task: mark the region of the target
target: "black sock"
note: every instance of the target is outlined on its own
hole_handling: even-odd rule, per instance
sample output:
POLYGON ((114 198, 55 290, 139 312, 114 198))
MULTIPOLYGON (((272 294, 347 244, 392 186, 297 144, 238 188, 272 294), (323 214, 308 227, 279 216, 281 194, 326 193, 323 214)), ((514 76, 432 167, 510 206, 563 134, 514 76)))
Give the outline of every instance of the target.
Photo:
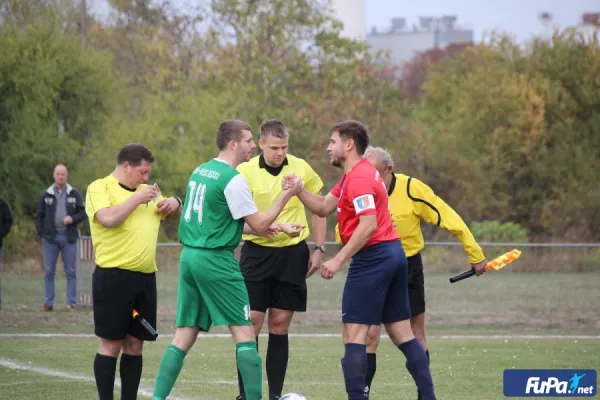
POLYGON ((120 361, 121 393, 121 400, 136 400, 143 367, 143 359, 142 355, 131 355, 122 353, 120 361))
POLYGON ((369 399, 373 379, 376 372, 376 353, 367 353, 367 371, 365 385, 366 383, 364 395, 365 399, 369 399))
POLYGON ((283 387, 288 363, 289 353, 289 343, 287 334, 283 335, 269 333, 269 339, 266 357, 266 370, 269 389, 269 398, 272 400, 282 395, 283 387))
MULTIPOLYGON (((239 394, 236 399, 237 400, 245 400, 245 391, 243 382, 239 369, 237 369, 238 385, 239 390, 239 394)), ((258 336, 256 336, 257 352, 258 350, 258 336)), ((237 364, 237 350, 236 352, 236 366, 237 364)))
POLYGON ((94 374, 99 397, 99 400, 114 400, 114 387, 116 368, 117 358, 109 356, 103 355, 97 353, 94 360, 94 374))
POLYGON ((345 382, 346 390, 349 400, 360 400, 364 399, 365 380, 367 367, 367 360, 366 345, 353 343, 345 344, 345 354, 341 361, 345 382))
POLYGON ((406 367, 410 373, 414 380, 420 393, 421 398, 428 400, 435 400, 435 398, 433 382, 429 368, 429 364, 426 353, 421 345, 415 338, 409 341, 401 344, 398 347, 404 354, 406 358, 406 367))

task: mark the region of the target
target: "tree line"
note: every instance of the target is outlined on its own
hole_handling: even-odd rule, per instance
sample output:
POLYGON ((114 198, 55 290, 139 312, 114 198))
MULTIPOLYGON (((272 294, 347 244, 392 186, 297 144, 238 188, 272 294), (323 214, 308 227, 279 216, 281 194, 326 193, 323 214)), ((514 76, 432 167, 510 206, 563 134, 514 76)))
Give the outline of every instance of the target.
MULTIPOLYGON (((0 0, 0 196, 11 205, 17 221, 6 245, 16 250, 36 237, 31 218, 39 193, 51 183, 53 166, 60 162, 69 166, 70 182, 84 192, 89 182, 112 171, 118 149, 127 142, 140 142, 151 148, 157 158, 151 179, 160 183, 163 192, 183 196, 190 170, 215 155, 214 133, 219 122, 230 117, 248 120, 254 128, 265 118, 279 118, 290 127, 290 153, 308 159, 330 189, 340 173, 329 165, 325 150, 330 125, 342 119, 361 119, 370 129, 373 144, 386 147, 395 158, 397 171, 412 175, 429 184, 469 222, 496 221, 517 224, 528 232, 528 240, 596 240, 600 238, 600 102, 600 58, 597 39, 587 40, 570 30, 558 31, 550 38, 533 37, 525 47, 502 35, 484 43, 435 49, 417 55, 400 74, 392 69, 387 54, 371 52, 367 44, 340 37, 340 25, 320 0, 211 0, 185 11, 169 4, 145 0, 109 0, 111 11, 101 19, 89 14, 80 0, 0 0)), ((175 229, 165 229, 165 237, 175 241, 175 229)))

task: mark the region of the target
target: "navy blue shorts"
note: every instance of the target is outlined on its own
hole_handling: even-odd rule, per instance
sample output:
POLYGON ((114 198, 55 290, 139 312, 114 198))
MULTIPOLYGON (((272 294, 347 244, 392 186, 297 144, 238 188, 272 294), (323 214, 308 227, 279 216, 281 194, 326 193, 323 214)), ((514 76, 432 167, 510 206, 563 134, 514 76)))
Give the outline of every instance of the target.
POLYGON ((342 322, 374 325, 387 324, 410 319, 411 315, 408 292, 407 260, 400 241, 378 243, 363 249, 356 253, 352 259, 348 272, 343 293, 342 304, 342 322))

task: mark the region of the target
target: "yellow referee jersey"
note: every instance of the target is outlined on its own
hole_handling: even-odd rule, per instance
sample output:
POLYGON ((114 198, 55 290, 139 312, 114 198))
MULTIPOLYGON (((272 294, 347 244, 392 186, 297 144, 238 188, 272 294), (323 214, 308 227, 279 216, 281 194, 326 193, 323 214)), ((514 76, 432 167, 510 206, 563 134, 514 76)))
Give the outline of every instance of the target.
POLYGON ((112 175, 94 181, 88 187, 86 197, 86 212, 90 221, 91 235, 95 253, 95 263, 101 268, 119 268, 137 272, 152 273, 157 271, 156 258, 156 248, 161 219, 166 218, 158 213, 156 204, 166 197, 161 196, 156 203, 152 202, 138 206, 119 226, 107 228, 100 224, 95 217, 96 213, 101 209, 118 205, 126 201, 138 190, 147 185, 140 185, 135 191, 120 185, 116 178, 112 175))
MULTIPOLYGON (((485 259, 482 249, 477 243, 469 229, 462 219, 453 209, 434 193, 430 187, 419 180, 403 174, 394 174, 388 192, 391 216, 396 226, 397 233, 400 237, 405 252, 408 258, 418 253, 424 248, 424 240, 420 225, 421 219, 427 222, 446 229, 461 242, 472 264, 479 263, 485 259)), ((336 241, 341 244, 338 227, 336 225, 336 241)))
MULTIPOLYGON (((282 192, 281 184, 284 176, 292 173, 302 178, 305 189, 315 194, 319 193, 324 185, 321 179, 307 162, 290 154, 284 159, 281 169, 268 167, 262 154, 244 163, 240 164, 237 169, 247 180, 254 200, 260 212, 264 211, 269 208, 282 192)), ((305 207, 295 195, 285 206, 275 222, 280 223, 298 223, 305 226, 298 237, 291 237, 281 232, 271 239, 251 234, 244 234, 242 239, 262 246, 273 247, 283 247, 295 245, 306 239, 310 234, 305 207)))

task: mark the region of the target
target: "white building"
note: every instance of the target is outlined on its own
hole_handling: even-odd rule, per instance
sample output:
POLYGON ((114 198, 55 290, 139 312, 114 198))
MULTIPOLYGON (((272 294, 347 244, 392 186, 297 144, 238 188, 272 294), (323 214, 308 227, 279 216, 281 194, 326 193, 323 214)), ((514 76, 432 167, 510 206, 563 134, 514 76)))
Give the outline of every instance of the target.
POLYGON ((330 0, 331 5, 335 15, 343 24, 342 36, 352 39, 363 41, 366 35, 366 0, 330 0))
POLYGON ((405 18, 392 18, 390 27, 383 30, 373 28, 368 34, 366 27, 366 0, 329 0, 335 17, 343 23, 342 36, 353 39, 364 40, 376 51, 380 50, 389 51, 392 63, 400 68, 414 57, 416 53, 425 51, 434 48, 443 48, 451 44, 459 44, 472 43, 474 39, 474 33, 472 29, 456 26, 456 16, 426 17, 421 17, 418 25, 408 26, 405 18))
POLYGON ((418 53, 434 48, 444 48, 451 44, 465 44, 474 42, 474 33, 472 29, 456 26, 456 16, 443 16, 439 18, 429 17, 421 17, 418 25, 408 27, 405 18, 392 18, 391 25, 387 30, 379 31, 374 27, 366 37, 367 41, 375 51, 382 50, 389 50, 391 59, 394 65, 401 67, 418 53))

